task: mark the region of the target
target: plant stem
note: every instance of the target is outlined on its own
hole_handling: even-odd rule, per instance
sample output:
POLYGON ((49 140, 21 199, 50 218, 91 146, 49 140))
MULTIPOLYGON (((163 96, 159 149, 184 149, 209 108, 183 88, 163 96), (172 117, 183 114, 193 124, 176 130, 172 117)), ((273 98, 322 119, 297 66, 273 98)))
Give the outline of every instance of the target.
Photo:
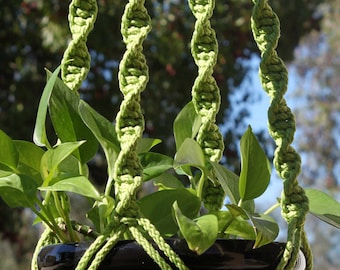
POLYGON ((271 213, 275 210, 280 207, 280 203, 277 203, 275 204, 269 208, 263 213, 266 215, 267 215, 271 213))
POLYGON ((50 212, 48 208, 43 205, 40 200, 37 200, 37 203, 42 211, 46 214, 47 218, 43 215, 33 206, 31 208, 34 213, 51 229, 51 231, 55 233, 62 242, 67 242, 67 237, 63 231, 60 228, 56 222, 53 216, 50 212))

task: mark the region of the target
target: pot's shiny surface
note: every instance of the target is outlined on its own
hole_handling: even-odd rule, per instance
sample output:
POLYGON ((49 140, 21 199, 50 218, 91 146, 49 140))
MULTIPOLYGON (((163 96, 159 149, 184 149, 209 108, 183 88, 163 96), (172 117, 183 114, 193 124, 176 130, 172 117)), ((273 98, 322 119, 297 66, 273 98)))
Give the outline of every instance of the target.
MULTIPOLYGON (((203 254, 199 256, 193 252, 189 250, 185 241, 181 239, 168 239, 167 242, 171 245, 173 249, 183 260, 189 269, 202 269, 206 270, 221 269, 226 269, 230 270, 237 269, 275 269, 281 258, 285 244, 281 243, 272 243, 256 249, 252 249, 254 241, 240 240, 217 240, 215 244, 203 254)), ((152 261, 140 246, 133 241, 121 241, 112 249, 103 262, 100 268, 101 270, 120 269, 159 269, 157 265, 152 261)), ((38 259, 39 270, 65 270, 74 269, 80 258, 90 244, 91 243, 81 243, 77 244, 63 244, 47 246, 40 251, 38 259)))

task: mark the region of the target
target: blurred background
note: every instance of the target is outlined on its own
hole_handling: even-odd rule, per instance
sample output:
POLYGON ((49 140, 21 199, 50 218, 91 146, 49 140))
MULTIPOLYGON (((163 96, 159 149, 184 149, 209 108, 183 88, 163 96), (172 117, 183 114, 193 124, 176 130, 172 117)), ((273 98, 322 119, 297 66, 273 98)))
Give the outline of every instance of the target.
MULTIPOLYGON (((302 185, 306 187, 318 187, 340 200, 340 27, 340 0, 301 0, 297 1, 272 1, 271 5, 280 18, 282 31, 278 51, 289 68, 290 78, 287 100, 296 115, 298 129, 294 145, 303 157, 303 168, 300 179, 302 185)), ((0 128, 13 138, 31 140, 39 98, 42 92, 46 79, 44 68, 54 70, 59 64, 70 37, 67 19, 69 0, 39 1, 0 0, 0 128)), ((259 58, 258 51, 250 31, 251 0, 216 0, 215 12, 211 21, 219 42, 219 55, 214 75, 221 90, 222 102, 218 120, 225 139, 224 162, 237 173, 240 167, 238 152, 239 139, 248 124, 252 125, 269 157, 273 154, 274 145, 266 129, 266 112, 268 100, 258 81, 257 72, 259 58)), ((191 87, 196 75, 197 69, 192 59, 189 46, 194 24, 194 19, 185 0, 146 0, 146 6, 152 19, 153 28, 145 43, 144 50, 150 71, 150 80, 147 90, 143 92, 142 101, 146 122, 146 136, 161 138, 163 142, 157 150, 174 155, 173 139, 170 127, 177 113, 190 100, 191 87)), ((88 45, 92 60, 90 73, 80 90, 81 96, 104 116, 113 121, 118 110, 121 99, 117 79, 118 65, 124 51, 120 33, 120 21, 126 1, 98 0, 99 12, 96 24, 88 39, 88 45)), ((33 216, 24 209, 10 209, 0 200, 0 259, 3 269, 28 269, 33 250, 39 235, 39 227, 32 226, 33 216)), ((315 269, 340 269, 340 231, 332 229, 309 217, 307 223, 308 234, 315 254, 315 269)), ((99 186, 106 181, 106 173, 99 158, 90 163, 94 180, 99 186)), ((270 189, 279 197, 280 180, 274 176, 270 189)))

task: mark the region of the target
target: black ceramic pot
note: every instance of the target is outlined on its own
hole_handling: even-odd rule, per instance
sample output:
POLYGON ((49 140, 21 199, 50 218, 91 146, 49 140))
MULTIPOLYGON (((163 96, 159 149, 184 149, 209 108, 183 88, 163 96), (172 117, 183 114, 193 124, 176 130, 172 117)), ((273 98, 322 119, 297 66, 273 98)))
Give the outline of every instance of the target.
MULTIPOLYGON (((206 270, 221 269, 226 269, 230 270, 237 269, 270 269, 274 270, 278 264, 282 255, 285 245, 284 243, 271 243, 256 249, 252 249, 254 241, 242 240, 219 240, 203 254, 199 256, 193 252, 189 250, 185 241, 181 239, 168 239, 167 241, 173 249, 182 259, 189 269, 202 269, 206 270)), ((120 241, 105 258, 101 265, 100 270, 104 270, 153 269, 160 269, 135 241, 120 241)), ((74 243, 72 244, 61 244, 46 246, 40 252, 38 258, 38 265, 40 270, 73 270, 82 255, 91 243, 74 243)), ((295 270, 301 270, 305 269, 305 262, 304 257, 300 251, 299 259, 295 270)))

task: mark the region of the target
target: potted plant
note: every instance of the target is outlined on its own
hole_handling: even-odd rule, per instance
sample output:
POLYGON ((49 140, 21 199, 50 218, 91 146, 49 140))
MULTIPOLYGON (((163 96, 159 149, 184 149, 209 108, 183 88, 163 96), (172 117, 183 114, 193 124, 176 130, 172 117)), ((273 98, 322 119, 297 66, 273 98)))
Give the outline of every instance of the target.
POLYGON ((127 49, 120 64, 119 79, 124 99, 114 124, 103 117, 82 99, 77 92, 89 68, 89 56, 86 46, 86 38, 93 26, 97 12, 96 1, 71 1, 69 17, 72 38, 61 64, 53 73, 47 71, 47 82, 41 97, 34 129, 34 142, 13 140, 0 130, 0 196, 10 207, 30 207, 37 217, 35 221, 44 223, 45 229, 37 245, 32 263, 32 269, 79 269, 109 269, 113 259, 114 269, 131 267, 132 255, 137 254, 137 269, 153 269, 158 265, 162 269, 178 268, 183 269, 252 269, 292 269, 296 267, 311 269, 310 251, 303 230, 304 218, 308 211, 308 198, 311 212, 330 224, 339 227, 340 205, 332 198, 316 190, 303 191, 296 181, 300 160, 291 145, 295 123, 283 97, 287 74, 282 62, 275 52, 279 29, 277 19, 266 1, 256 1, 253 14, 253 32, 262 54, 261 72, 264 88, 272 98, 269 113, 270 130, 277 145, 274 163, 284 182, 284 192, 278 203, 263 213, 256 212, 254 200, 263 194, 269 183, 272 167, 249 126, 239 143, 242 168, 239 176, 220 164, 224 141, 214 120, 219 108, 219 90, 212 75, 217 53, 217 41, 209 22, 215 1, 208 1, 203 5, 188 1, 197 20, 191 46, 193 56, 198 67, 198 75, 192 90, 193 98, 178 115, 173 126, 176 154, 173 158, 151 150, 161 140, 142 137, 144 121, 140 104, 141 93, 147 85, 148 71, 141 44, 150 30, 150 19, 142 1, 131 1, 127 4, 122 20, 122 35, 127 49), (107 164, 108 178, 104 191, 100 191, 89 179, 90 173, 87 164, 97 152, 99 145, 104 152, 107 164), (70 192, 88 198, 92 206, 87 215, 90 225, 80 223, 70 218, 70 192), (269 213, 280 206, 288 225, 287 243, 275 243, 279 228, 269 213), (156 187, 155 192, 138 199, 136 193, 145 181, 153 181, 156 187), (53 144, 46 134, 46 119, 48 113, 58 139, 53 144), (308 259, 295 266, 301 249, 308 259), (268 30, 267 24, 274 26, 268 30))

